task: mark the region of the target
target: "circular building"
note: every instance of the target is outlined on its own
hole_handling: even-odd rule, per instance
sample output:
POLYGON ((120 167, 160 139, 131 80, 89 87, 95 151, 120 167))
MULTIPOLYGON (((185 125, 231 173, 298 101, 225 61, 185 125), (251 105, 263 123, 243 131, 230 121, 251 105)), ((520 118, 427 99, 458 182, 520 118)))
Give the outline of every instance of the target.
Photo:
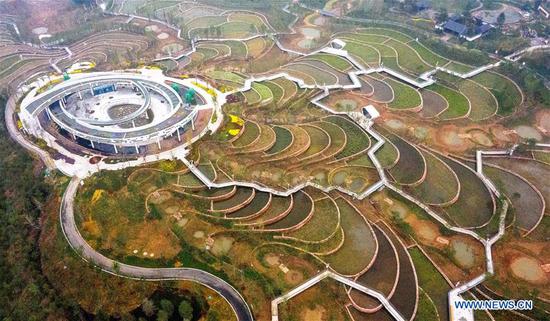
POLYGON ((37 137, 42 137, 45 131, 54 137, 58 142, 69 150, 80 149, 84 151, 88 150, 105 155, 125 155, 154 153, 164 149, 167 140, 174 142, 180 141, 183 133, 193 127, 198 107, 206 102, 194 89, 168 81, 167 77, 153 77, 132 73, 91 73, 67 80, 41 93, 23 101, 19 115, 25 130, 37 137))

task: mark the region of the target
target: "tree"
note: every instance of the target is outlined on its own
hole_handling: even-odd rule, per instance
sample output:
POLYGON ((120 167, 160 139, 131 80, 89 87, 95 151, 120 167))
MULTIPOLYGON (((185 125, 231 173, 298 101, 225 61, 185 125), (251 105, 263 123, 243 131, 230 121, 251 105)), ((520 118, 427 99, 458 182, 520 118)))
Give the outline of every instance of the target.
POLYGON ((159 311, 157 315, 157 321, 168 321, 170 317, 169 316, 167 312, 163 310, 159 310, 159 311))
POLYGON ((190 302, 184 299, 181 302, 179 305, 178 310, 179 314, 182 318, 184 321, 188 321, 192 320, 193 316, 193 308, 190 302))
POLYGON ((165 299, 163 299, 160 301, 160 305, 163 312, 164 310, 168 315, 168 317, 171 317, 174 312, 174 307, 173 303, 169 300, 165 299))
POLYGON ((437 16, 437 21, 440 23, 444 22, 448 20, 448 12, 446 8, 442 8, 438 15, 437 16))
POLYGON ((207 316, 207 321, 219 321, 219 315, 217 311, 210 311, 209 309, 207 316))
POLYGON ((145 299, 141 307, 146 316, 151 317, 155 312, 157 308, 156 307, 153 301, 149 299, 145 299))
POLYGON ((502 12, 498 15, 497 19, 497 23, 499 26, 503 26, 506 19, 504 12, 502 12))

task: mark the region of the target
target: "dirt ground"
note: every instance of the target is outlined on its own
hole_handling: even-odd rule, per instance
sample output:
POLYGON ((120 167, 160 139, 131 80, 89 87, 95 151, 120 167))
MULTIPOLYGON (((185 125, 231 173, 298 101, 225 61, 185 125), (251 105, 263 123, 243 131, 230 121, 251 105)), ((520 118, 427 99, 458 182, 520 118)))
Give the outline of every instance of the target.
POLYGON ((493 286, 492 290, 498 293, 505 291, 515 297, 524 295, 523 291, 526 289, 537 289, 541 298, 550 299, 550 289, 548 286, 550 283, 550 272, 545 272, 544 265, 550 263, 550 249, 545 242, 533 242, 515 238, 511 238, 504 243, 499 244, 493 249, 496 274, 496 279, 503 285, 497 286, 493 286))
POLYGON ((481 148, 503 148, 508 147, 512 144, 518 142, 519 138, 517 134, 503 126, 498 124, 475 125, 469 124, 463 124, 459 125, 444 123, 437 123, 430 121, 425 121, 402 114, 384 112, 377 122, 382 123, 392 131, 397 133, 415 142, 421 142, 444 151, 455 153, 462 153, 481 148), (422 135, 419 135, 418 127, 421 129, 422 135))
MULTIPOLYGON (((5 4, 7 8, 11 8, 10 3, 13 3, 13 13, 20 17, 25 17, 25 24, 20 27, 30 31, 37 28, 47 28, 47 32, 51 34, 54 33, 67 30, 74 28, 92 13, 86 10, 81 6, 74 5, 71 0, 25 0, 21 1, 9 0, 5 4), (59 12, 63 12, 63 15, 59 15, 59 12)), ((38 35, 36 31, 34 34, 38 35)))
POLYGON ((550 136, 550 110, 540 110, 536 115, 536 127, 546 135, 544 136, 550 136))

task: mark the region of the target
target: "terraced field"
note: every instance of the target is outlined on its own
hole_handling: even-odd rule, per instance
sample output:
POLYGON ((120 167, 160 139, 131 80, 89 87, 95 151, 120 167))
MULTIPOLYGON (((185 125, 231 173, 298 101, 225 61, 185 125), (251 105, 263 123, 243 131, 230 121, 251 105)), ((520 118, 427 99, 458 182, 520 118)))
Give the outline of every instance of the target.
MULTIPOLYGON (((267 13, 228 9, 222 6, 176 1, 114 1, 113 6, 122 13, 142 15, 175 23, 191 38, 195 38, 196 52, 180 56, 188 47, 177 47, 171 38, 163 52, 174 55, 157 63, 182 78, 196 74, 220 92, 208 91, 216 99, 226 93, 227 104, 219 107, 224 115, 211 118, 212 132, 206 131, 185 149, 190 169, 175 161, 164 161, 114 172, 101 172, 86 179, 76 199, 76 221, 86 241, 99 252, 131 265, 137 263, 150 267, 190 267, 202 269, 231 281, 249 302, 264 303, 297 286, 325 267, 382 293, 406 320, 446 320, 448 283, 463 284, 480 266, 466 272, 456 262, 453 234, 418 207, 418 212, 396 194, 392 185, 420 201, 453 226, 479 231, 493 231, 502 200, 497 199, 466 157, 474 156, 474 147, 466 144, 461 155, 444 152, 429 144, 437 140, 443 123, 460 141, 475 140, 470 133, 483 130, 489 143, 474 145, 506 147, 521 141, 504 120, 495 125, 489 121, 515 113, 525 100, 519 87, 509 78, 490 70, 467 80, 440 70, 433 74, 435 83, 425 88, 416 88, 413 82, 379 70, 350 75, 360 67, 373 68, 384 66, 418 81, 425 81, 424 74, 440 66, 463 74, 475 68, 444 57, 405 33, 379 26, 323 35, 323 41, 336 37, 345 41, 348 58, 323 51, 303 55, 284 51, 267 13), (252 83, 250 90, 242 91, 246 80, 282 72, 302 80, 306 87, 284 77, 252 83), (387 142, 374 154, 383 168, 376 169, 369 150, 377 143, 365 126, 381 133, 387 142), (369 103, 382 113, 374 125, 355 113, 369 103), (381 209, 386 205, 401 202, 408 205, 387 215, 381 209), (381 181, 378 170, 385 172, 388 182, 381 181), (462 133, 453 127, 470 126, 462 133), (358 78, 362 88, 351 87, 358 78)), ((510 165, 510 158, 489 160, 482 170, 510 202, 513 210, 506 221, 530 241, 540 241, 547 230, 547 157, 543 151, 520 151, 527 157, 510 165)), ((62 68, 81 60, 108 61, 105 51, 145 54, 157 41, 136 33, 113 31, 69 45, 75 56, 59 62, 62 68)), ((322 283, 325 296, 342 320, 393 320, 379 301, 356 290, 322 283)), ((65 55, 61 50, 21 47, 0 49, 0 86, 18 79, 24 74, 45 69, 53 59, 65 55)), ((282 313, 314 320, 319 307, 307 298, 297 298, 304 306, 285 308, 282 313)), ((268 314, 258 304, 252 308, 263 318, 268 314)), ((147 30, 152 36, 158 28, 151 19, 147 30)), ((10 46, 14 40, 3 40, 10 46)))

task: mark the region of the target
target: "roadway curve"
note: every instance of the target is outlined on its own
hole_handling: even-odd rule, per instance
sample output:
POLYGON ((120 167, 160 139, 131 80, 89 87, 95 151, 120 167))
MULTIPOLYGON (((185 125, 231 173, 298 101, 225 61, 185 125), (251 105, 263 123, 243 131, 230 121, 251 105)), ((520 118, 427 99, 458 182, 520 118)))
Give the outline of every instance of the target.
MULTIPOLYGON (((253 321, 254 319, 247 303, 237 290, 225 281, 205 271, 189 268, 146 268, 124 264, 108 258, 94 250, 85 240, 79 232, 74 219, 74 199, 81 180, 75 176, 71 180, 64 193, 60 210, 60 222, 65 237, 71 246, 84 260, 92 263, 106 272, 115 275, 128 278, 151 281, 170 280, 187 280, 195 282, 210 288, 220 294, 231 306, 237 317, 237 321, 253 321)), ((13 118, 16 104, 15 97, 11 96, 7 102, 5 110, 5 121, 10 137, 30 152, 38 155, 43 162, 50 168, 55 168, 53 160, 48 153, 29 142, 25 138, 17 128, 13 118)))
POLYGON ((4 113, 6 127, 11 138, 33 154, 37 155, 49 169, 55 169, 56 167, 53 160, 47 152, 41 149, 37 146, 33 144, 26 140, 22 133, 17 129, 17 126, 13 118, 15 114, 16 106, 16 100, 15 95, 11 95, 6 103, 5 114, 4 113))
POLYGON ((108 258, 99 253, 90 246, 80 234, 76 225, 74 217, 74 200, 81 180, 75 176, 71 180, 64 193, 60 209, 60 221, 63 232, 71 247, 79 253, 84 260, 89 261, 106 272, 116 275, 134 279, 154 281, 167 280, 187 280, 199 283, 212 289, 217 292, 226 299, 233 309, 239 321, 253 321, 253 316, 246 302, 239 292, 229 284, 223 280, 207 272, 201 270, 190 268, 146 268, 124 264, 108 258))

